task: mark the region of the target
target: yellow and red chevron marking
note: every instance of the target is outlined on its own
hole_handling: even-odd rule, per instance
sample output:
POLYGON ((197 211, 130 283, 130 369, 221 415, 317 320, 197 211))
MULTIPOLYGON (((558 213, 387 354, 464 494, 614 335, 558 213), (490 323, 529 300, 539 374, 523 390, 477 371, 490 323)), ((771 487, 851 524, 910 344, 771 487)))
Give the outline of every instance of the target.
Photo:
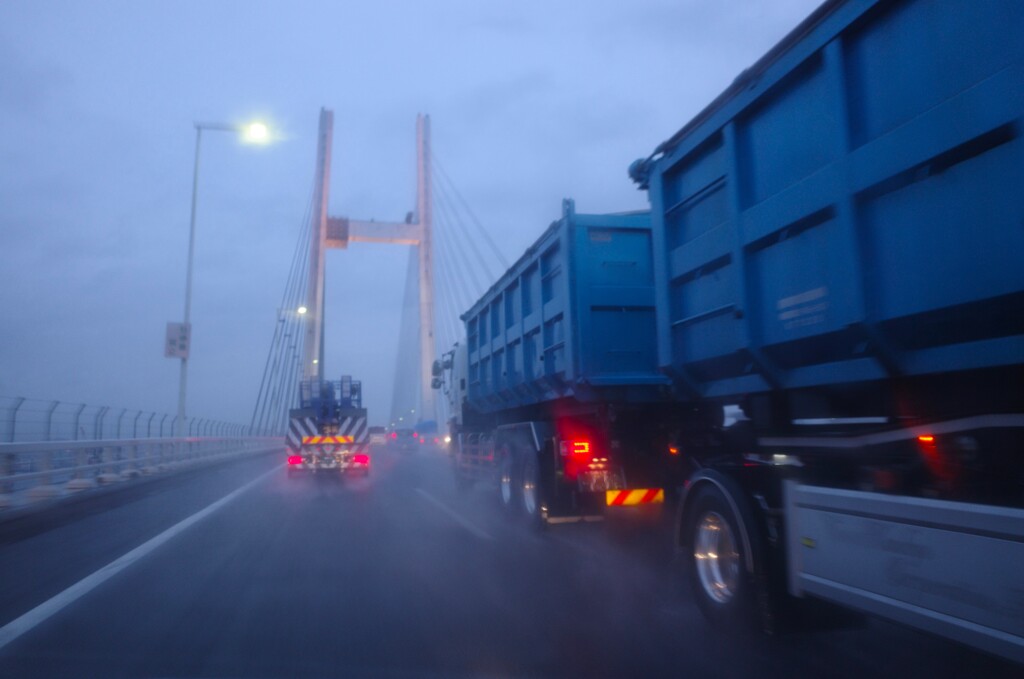
POLYGON ((664 489, 632 489, 630 490, 610 490, 606 491, 606 506, 628 506, 644 504, 664 503, 664 489))
POLYGON ((302 445, 342 444, 354 442, 354 436, 313 436, 311 437, 302 437, 302 445))

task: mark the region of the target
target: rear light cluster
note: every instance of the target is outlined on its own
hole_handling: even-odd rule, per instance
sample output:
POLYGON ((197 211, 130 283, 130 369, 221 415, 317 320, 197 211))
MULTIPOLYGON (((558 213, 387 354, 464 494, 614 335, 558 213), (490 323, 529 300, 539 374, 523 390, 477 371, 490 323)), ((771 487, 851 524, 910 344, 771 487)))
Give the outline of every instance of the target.
POLYGON ((607 458, 594 456, 591 442, 586 440, 560 441, 559 451, 564 463, 564 472, 568 478, 574 478, 584 471, 595 471, 607 469, 607 458))
POLYGON ((359 465, 368 466, 370 462, 369 455, 360 453, 353 456, 353 464, 359 465))
POLYGON ((288 465, 297 465, 302 464, 304 460, 302 456, 296 455, 290 455, 287 459, 288 465))
POLYGON ((591 445, 589 441, 560 441, 560 454, 563 456, 572 456, 577 459, 580 457, 589 457, 591 453, 591 445))

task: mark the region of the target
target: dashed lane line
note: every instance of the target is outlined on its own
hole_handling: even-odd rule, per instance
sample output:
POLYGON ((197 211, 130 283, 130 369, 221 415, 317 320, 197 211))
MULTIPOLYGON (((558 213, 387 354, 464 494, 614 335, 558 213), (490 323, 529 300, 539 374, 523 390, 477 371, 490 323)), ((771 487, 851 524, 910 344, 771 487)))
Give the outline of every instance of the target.
POLYGON ((493 540, 494 538, 488 533, 450 508, 446 505, 421 488, 415 490, 427 501, 435 506, 457 523, 475 536, 485 540, 493 540))
POLYGON ((79 599, 135 562, 140 560, 171 539, 212 514, 274 473, 280 473, 280 465, 275 467, 196 513, 188 517, 103 567, 31 610, 0 628, 0 650, 79 599))

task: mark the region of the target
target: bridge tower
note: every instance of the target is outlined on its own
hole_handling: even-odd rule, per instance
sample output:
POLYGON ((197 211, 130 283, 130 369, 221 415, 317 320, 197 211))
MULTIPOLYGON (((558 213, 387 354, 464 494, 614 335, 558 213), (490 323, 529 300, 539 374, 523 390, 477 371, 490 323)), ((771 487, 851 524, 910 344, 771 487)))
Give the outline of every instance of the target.
POLYGON ((432 225, 433 214, 429 115, 417 115, 417 211, 403 222, 362 221, 328 216, 329 188, 333 134, 333 111, 321 108, 319 124, 317 157, 315 170, 309 274, 307 290, 307 316, 303 363, 304 378, 320 378, 324 373, 324 273, 325 251, 330 248, 346 249, 351 242, 370 242, 409 245, 417 248, 419 311, 419 399, 417 411, 423 419, 437 419, 434 395, 431 385, 431 366, 435 356, 434 327, 432 225))

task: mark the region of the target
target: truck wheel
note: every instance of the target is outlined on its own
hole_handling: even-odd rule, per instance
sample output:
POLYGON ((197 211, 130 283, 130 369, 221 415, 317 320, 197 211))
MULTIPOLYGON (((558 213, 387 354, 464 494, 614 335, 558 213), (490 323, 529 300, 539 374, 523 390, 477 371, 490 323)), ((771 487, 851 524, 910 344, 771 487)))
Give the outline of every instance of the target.
POLYGON ((502 507, 511 514, 516 512, 517 506, 517 497, 515 479, 515 470, 511 451, 506 448, 503 453, 501 464, 499 470, 499 497, 502 507))
POLYGON ((520 488, 521 505, 524 515, 528 521, 538 527, 545 526, 543 484, 536 454, 531 450, 526 454, 523 466, 520 488))
POLYGON ((685 547, 688 554, 688 576, 695 599, 705 616, 714 623, 737 629, 752 628, 757 619, 754 603, 754 584, 744 565, 746 560, 739 520, 722 491, 710 484, 698 490, 688 514, 685 547))

